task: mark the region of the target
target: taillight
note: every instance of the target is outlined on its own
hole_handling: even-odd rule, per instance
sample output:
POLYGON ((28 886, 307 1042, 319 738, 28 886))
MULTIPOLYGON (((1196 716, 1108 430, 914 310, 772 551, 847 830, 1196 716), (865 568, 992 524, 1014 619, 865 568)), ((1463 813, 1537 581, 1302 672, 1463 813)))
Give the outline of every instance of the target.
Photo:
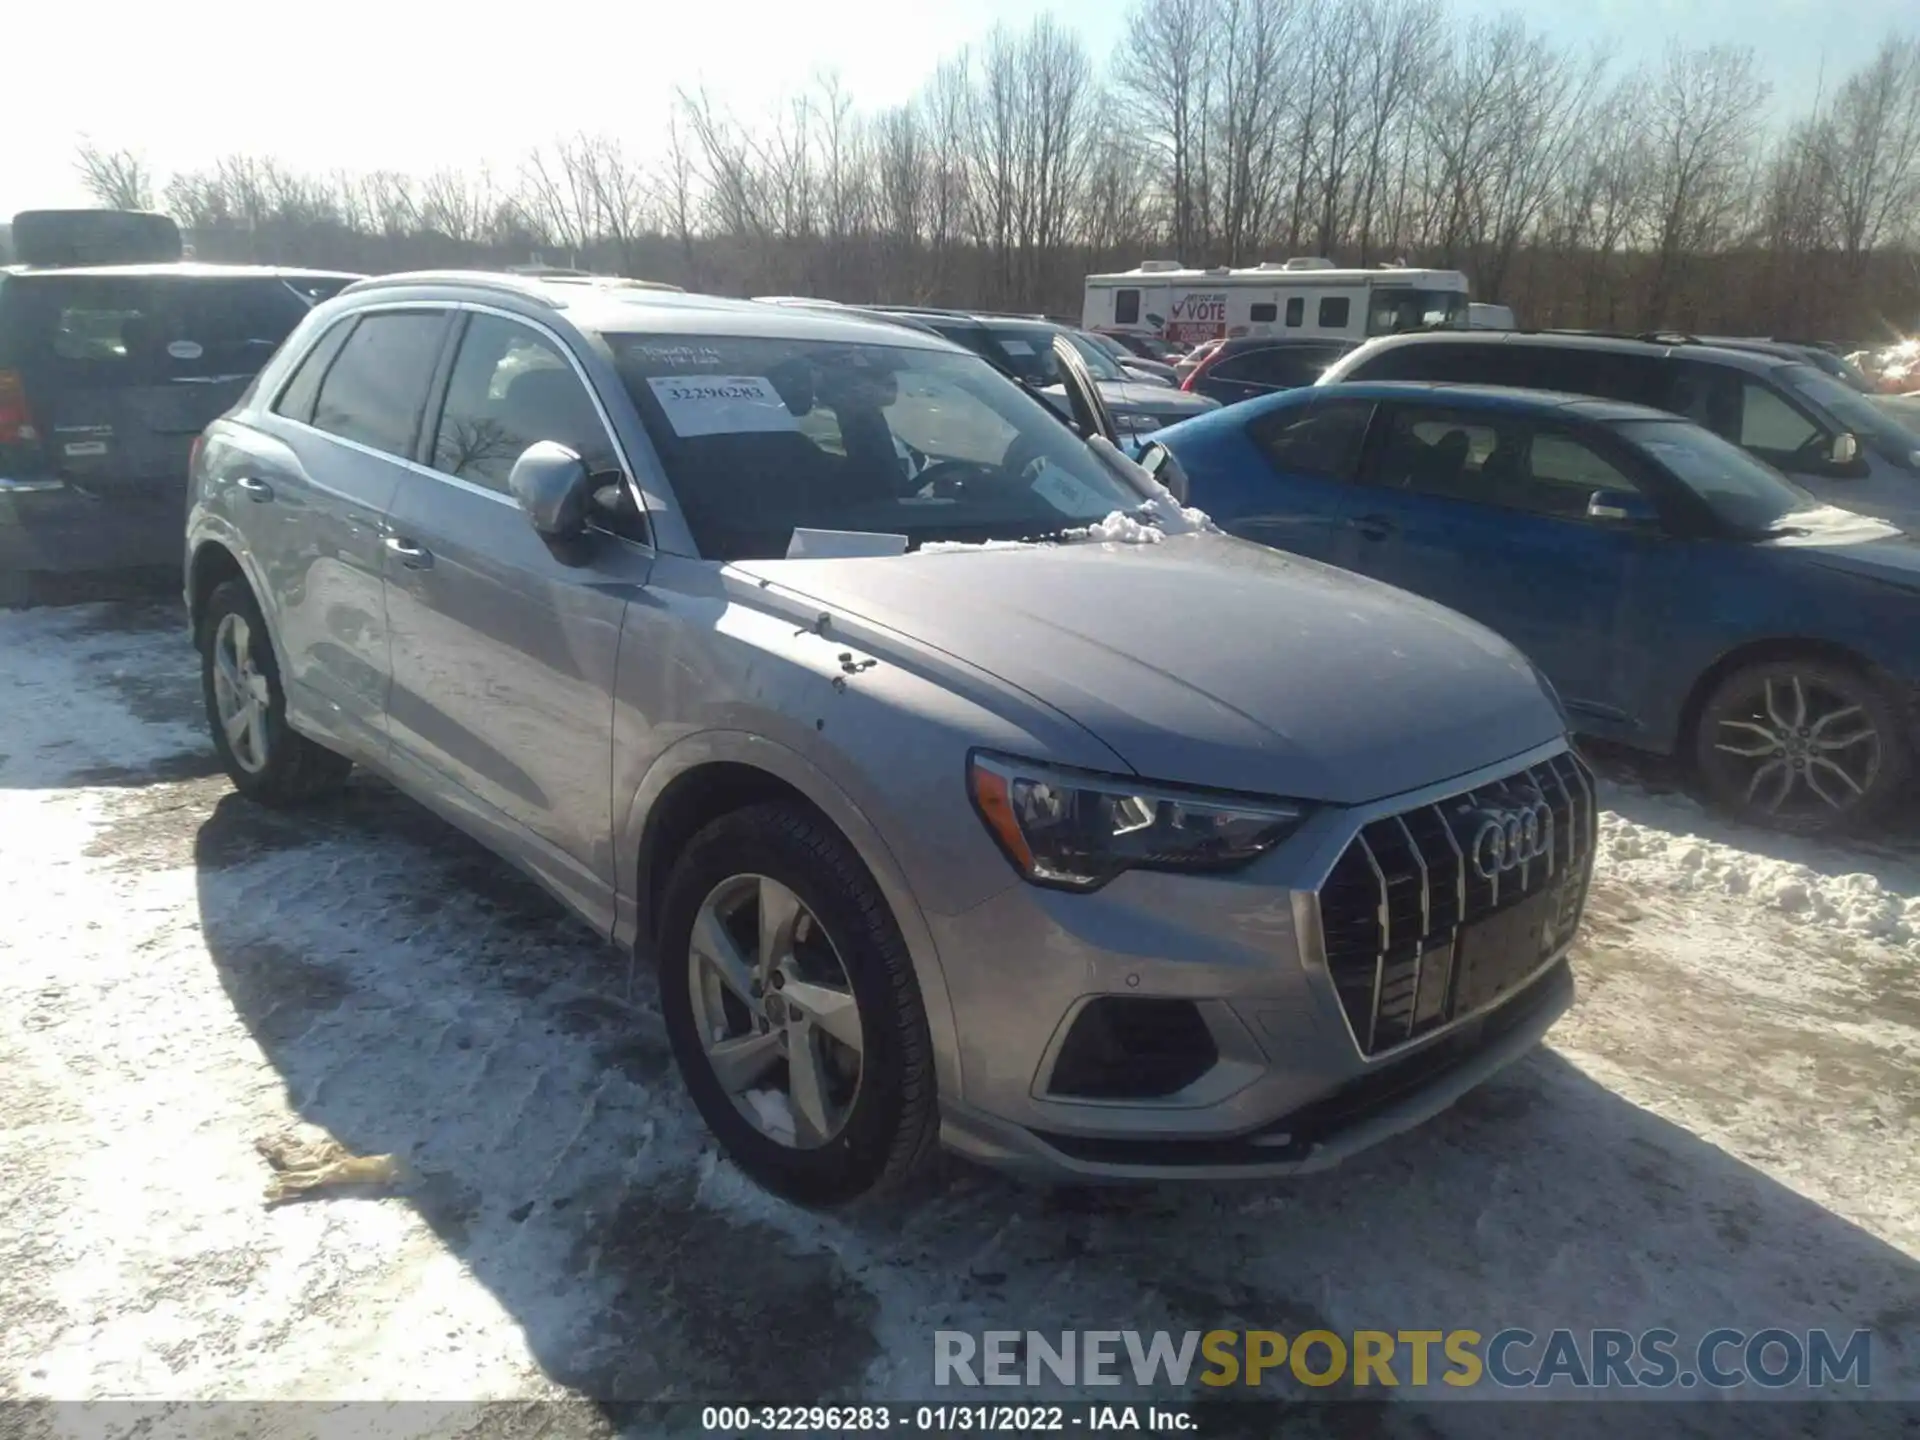
POLYGON ((35 443, 40 439, 26 398, 23 378, 17 370, 0 370, 0 445, 35 443))
POLYGON ((198 472, 198 466, 204 443, 204 433, 195 435, 190 448, 188 472, 190 478, 196 476, 198 472))

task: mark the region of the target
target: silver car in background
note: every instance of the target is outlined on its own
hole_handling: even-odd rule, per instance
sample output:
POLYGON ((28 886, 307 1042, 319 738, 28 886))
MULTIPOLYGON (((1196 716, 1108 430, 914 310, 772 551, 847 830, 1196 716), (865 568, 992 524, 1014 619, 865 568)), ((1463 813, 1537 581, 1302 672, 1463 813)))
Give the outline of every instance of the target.
POLYGON ((1537 1042, 1572 995, 1566 953, 1584 904, 1596 833, 1592 791, 1553 694, 1519 653, 1477 624, 1391 588, 1221 535, 1115 450, 1097 390, 1065 345, 1071 423, 976 356, 931 335, 866 318, 569 280, 441 273, 365 280, 316 310, 195 453, 186 588, 215 747, 243 795, 283 807, 319 799, 358 765, 381 775, 531 874, 611 940, 657 962, 665 1024, 691 1097, 729 1155, 761 1184, 810 1204, 842 1202, 902 1181, 942 1142, 981 1160, 1061 1178, 1265 1175, 1318 1167, 1419 1121, 1537 1042))

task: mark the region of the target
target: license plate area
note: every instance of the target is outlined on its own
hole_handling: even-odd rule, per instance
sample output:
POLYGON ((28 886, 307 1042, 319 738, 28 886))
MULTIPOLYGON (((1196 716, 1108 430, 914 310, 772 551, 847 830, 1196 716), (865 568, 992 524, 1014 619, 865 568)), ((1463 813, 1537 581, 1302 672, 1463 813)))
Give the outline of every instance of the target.
POLYGON ((1560 886, 1555 885, 1495 914, 1463 927, 1459 933, 1454 1014, 1464 1016, 1496 1001, 1525 981, 1549 956, 1561 900, 1560 886))

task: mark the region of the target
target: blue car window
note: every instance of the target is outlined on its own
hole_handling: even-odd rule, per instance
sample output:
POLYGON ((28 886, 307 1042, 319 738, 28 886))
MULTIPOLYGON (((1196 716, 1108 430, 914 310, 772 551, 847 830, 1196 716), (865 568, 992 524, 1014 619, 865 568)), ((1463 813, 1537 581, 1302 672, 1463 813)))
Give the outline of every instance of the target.
POLYGON ((1565 519, 1583 519, 1595 491, 1636 491, 1635 481, 1580 435, 1537 424, 1531 417, 1487 412, 1410 409, 1395 414, 1381 458, 1382 483, 1416 493, 1565 519))
POLYGON ((1249 426, 1249 437, 1280 473, 1348 480, 1353 474, 1374 408, 1371 402, 1341 401, 1304 408, 1288 408, 1262 415, 1249 426))

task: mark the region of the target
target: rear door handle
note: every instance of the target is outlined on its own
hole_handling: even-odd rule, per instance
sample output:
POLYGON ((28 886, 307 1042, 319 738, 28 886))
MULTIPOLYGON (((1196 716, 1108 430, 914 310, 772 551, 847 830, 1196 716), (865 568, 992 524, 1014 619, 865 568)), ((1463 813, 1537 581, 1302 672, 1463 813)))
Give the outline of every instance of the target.
POLYGON ((256 503, 270 502, 274 497, 274 492, 271 486, 264 481, 251 477, 241 477, 235 481, 236 488, 256 503))
POLYGON ((433 564, 433 556, 427 549, 403 537, 387 536, 383 542, 387 550, 399 559, 400 563, 407 568, 417 570, 430 569, 433 564))
POLYGON ((1373 514, 1359 517, 1349 522, 1365 539, 1372 541, 1381 541, 1395 533, 1396 527, 1391 519, 1383 515, 1373 514))

